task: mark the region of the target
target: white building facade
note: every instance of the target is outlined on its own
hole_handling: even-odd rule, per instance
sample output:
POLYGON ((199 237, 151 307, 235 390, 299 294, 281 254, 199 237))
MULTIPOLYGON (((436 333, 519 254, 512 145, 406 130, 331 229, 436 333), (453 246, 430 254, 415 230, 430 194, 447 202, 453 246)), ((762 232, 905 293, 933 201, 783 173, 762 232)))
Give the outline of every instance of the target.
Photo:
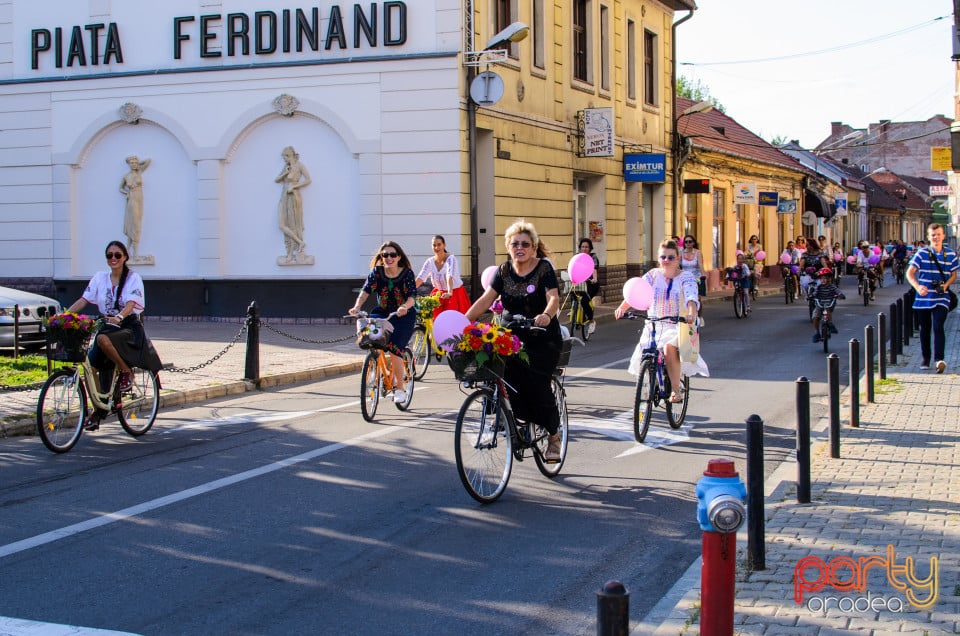
POLYGON ((404 246, 416 266, 429 254, 429 235, 445 234, 451 253, 463 253, 460 60, 460 0, 337 2, 285 5, 267 0, 44 0, 0 0, 0 281, 49 281, 61 301, 72 302, 95 271, 106 269, 102 251, 109 240, 123 240, 126 197, 120 189, 130 155, 151 162, 142 175, 143 213, 137 270, 145 278, 151 314, 241 316, 250 300, 258 300, 265 315, 305 316, 336 315, 330 304, 346 307, 382 240, 392 239, 404 246), (284 263, 284 237, 277 220, 284 147, 293 146, 313 181, 302 189, 304 259, 284 263))

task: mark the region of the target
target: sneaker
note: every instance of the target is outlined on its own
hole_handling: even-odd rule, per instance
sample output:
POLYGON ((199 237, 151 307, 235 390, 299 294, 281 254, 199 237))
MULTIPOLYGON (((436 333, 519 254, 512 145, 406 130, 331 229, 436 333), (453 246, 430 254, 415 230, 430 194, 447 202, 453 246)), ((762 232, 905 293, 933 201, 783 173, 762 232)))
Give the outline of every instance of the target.
POLYGON ((407 398, 407 392, 404 390, 397 390, 394 394, 394 402, 400 404, 406 402, 407 398))
POLYGON ((929 370, 931 369, 930 364, 928 361, 923 361, 919 368, 922 370, 929 370))
POLYGON ((588 335, 592 335, 595 332, 596 328, 596 324, 595 320, 592 320, 588 322, 587 331, 588 335))
POLYGON ((99 430, 100 426, 100 416, 97 414, 90 414, 85 420, 82 428, 86 431, 95 431, 99 430))
POLYGON ((129 391, 132 387, 132 383, 131 374, 128 372, 121 372, 118 382, 118 391, 123 392, 129 391))
POLYGON ((813 343, 817 343, 821 342, 821 336, 819 332, 813 334, 812 341, 813 343))
POLYGON ((831 334, 838 334, 839 332, 837 328, 831 323, 828 326, 829 329, 831 334))
POLYGON ((941 360, 940 360, 936 362, 936 370, 938 374, 943 373, 946 367, 946 365, 945 361, 941 360))

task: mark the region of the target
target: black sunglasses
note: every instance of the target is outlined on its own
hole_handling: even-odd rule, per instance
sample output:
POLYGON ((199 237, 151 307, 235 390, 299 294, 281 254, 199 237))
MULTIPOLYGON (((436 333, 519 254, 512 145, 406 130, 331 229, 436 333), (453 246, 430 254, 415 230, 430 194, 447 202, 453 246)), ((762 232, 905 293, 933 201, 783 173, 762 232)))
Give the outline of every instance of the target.
POLYGON ((385 253, 381 253, 381 257, 384 258, 389 258, 393 259, 398 257, 398 253, 394 252, 383 252, 385 253))
POLYGON ((528 248, 532 247, 532 243, 525 241, 514 241, 509 245, 513 248, 528 248))
POLYGON ((123 253, 119 252, 107 252, 105 255, 108 260, 111 259, 120 259, 124 256, 123 253))

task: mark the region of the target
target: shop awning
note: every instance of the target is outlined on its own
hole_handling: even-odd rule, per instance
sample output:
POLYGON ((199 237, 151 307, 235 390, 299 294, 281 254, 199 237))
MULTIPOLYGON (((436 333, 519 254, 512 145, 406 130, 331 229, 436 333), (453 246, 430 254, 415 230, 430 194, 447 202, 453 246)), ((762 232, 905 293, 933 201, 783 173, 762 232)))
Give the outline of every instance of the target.
POLYGON ((833 217, 836 211, 835 206, 829 203, 824 196, 813 190, 805 189, 805 210, 813 211, 819 218, 829 219, 833 217))

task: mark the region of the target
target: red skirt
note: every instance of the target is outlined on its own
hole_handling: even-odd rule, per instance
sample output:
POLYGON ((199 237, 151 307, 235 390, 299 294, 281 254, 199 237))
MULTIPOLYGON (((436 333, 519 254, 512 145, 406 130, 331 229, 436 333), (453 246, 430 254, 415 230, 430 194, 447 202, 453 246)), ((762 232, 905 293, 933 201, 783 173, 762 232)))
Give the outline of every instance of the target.
MULTIPOLYGON (((453 289, 451 297, 447 298, 441 298, 439 307, 434 310, 434 318, 443 311, 450 310, 455 310, 465 314, 468 311, 472 304, 469 299, 465 290, 464 285, 453 289)), ((430 294, 445 293, 435 287, 430 294)))

